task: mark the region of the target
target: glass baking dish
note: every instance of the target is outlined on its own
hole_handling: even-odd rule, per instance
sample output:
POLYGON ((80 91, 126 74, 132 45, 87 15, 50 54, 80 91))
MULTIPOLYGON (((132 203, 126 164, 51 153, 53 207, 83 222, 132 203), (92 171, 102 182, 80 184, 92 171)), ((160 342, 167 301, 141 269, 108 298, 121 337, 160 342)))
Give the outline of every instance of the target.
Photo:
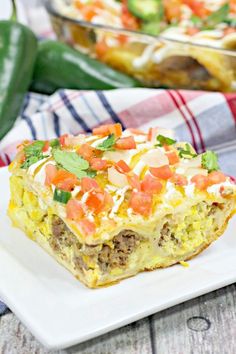
POLYGON ((50 16, 53 28, 59 40, 60 40, 124 73, 134 77, 142 82, 144 86, 151 87, 162 87, 192 89, 206 90, 228 92, 232 92, 236 91, 236 35, 234 40, 229 41, 226 48, 220 48, 207 45, 168 38, 162 35, 154 36, 137 31, 102 25, 75 19, 67 16, 59 12, 55 4, 55 0, 45 2, 46 8, 50 16), (106 39, 106 46, 104 46, 104 39, 106 39))

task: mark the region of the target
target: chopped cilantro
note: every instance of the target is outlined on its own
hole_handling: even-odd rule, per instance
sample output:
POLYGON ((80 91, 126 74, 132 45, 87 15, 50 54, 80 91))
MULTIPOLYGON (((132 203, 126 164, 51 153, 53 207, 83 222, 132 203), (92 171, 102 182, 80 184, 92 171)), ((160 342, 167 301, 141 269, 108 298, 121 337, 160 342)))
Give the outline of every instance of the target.
POLYGON ((35 141, 35 142, 31 144, 26 146, 24 149, 25 156, 26 158, 24 162, 22 163, 21 168, 26 169, 30 167, 33 164, 44 158, 46 158, 45 157, 42 152, 43 146, 44 148, 45 142, 43 141, 35 141))
POLYGON ((97 175, 97 172, 95 170, 89 169, 86 171, 88 177, 93 178, 97 175))
POLYGON ((116 141, 116 138, 114 134, 112 134, 108 136, 107 139, 106 139, 95 148, 102 151, 108 151, 112 150, 116 141))
POLYGON ((197 156, 197 154, 193 153, 192 149, 191 148, 190 144, 187 143, 184 148, 180 148, 178 149, 179 151, 179 156, 182 158, 192 158, 197 156))
POLYGON ((80 179, 87 176, 87 171, 89 167, 89 163, 75 152, 71 152, 63 151, 59 149, 56 149, 53 153, 54 158, 56 162, 59 166, 72 173, 76 175, 78 179, 80 179))
POLYGON ((54 139, 50 141, 50 146, 53 148, 59 147, 60 145, 59 139, 54 139))
POLYGON ((206 151, 206 152, 202 154, 202 167, 206 168, 209 172, 215 171, 219 169, 218 160, 218 158, 215 152, 211 151, 206 151))
POLYGON ((155 145, 160 147, 161 146, 168 145, 172 145, 176 143, 176 140, 170 138, 162 135, 158 135, 156 138, 156 139, 158 143, 155 145))
POLYGON ((61 190, 56 188, 54 192, 53 199, 54 200, 61 203, 66 204, 67 204, 67 203, 71 197, 71 193, 67 191, 61 190))
POLYGON ((224 22, 227 18, 229 14, 230 8, 229 4, 227 3, 226 3, 220 7, 217 11, 214 11, 211 15, 210 14, 206 20, 207 23, 210 27, 214 27, 218 24, 224 22))

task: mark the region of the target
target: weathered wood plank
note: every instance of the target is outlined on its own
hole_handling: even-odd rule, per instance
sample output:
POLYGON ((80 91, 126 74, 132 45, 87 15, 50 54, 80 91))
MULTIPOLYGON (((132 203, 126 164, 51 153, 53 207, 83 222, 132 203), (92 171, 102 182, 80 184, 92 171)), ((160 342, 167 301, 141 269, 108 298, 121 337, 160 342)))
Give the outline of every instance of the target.
POLYGON ((127 354, 172 354, 232 354, 236 353, 236 286, 232 285, 227 287, 156 314, 155 315, 132 324, 69 349, 61 351, 49 351, 40 344, 34 338, 12 313, 8 314, 0 318, 0 354, 127 354))
POLYGON ((63 351, 50 351, 43 347, 18 320, 14 314, 10 313, 0 318, 0 353, 4 354, 78 354, 122 354, 126 353, 133 354, 148 354, 152 353, 151 347, 149 327, 149 320, 145 319, 112 332, 63 351))
POLYGON ((232 354, 236 353, 236 308, 235 304, 236 294, 236 287, 233 285, 200 297, 156 314, 152 317, 151 322, 154 334, 154 345, 156 354, 170 353, 175 354, 232 354))

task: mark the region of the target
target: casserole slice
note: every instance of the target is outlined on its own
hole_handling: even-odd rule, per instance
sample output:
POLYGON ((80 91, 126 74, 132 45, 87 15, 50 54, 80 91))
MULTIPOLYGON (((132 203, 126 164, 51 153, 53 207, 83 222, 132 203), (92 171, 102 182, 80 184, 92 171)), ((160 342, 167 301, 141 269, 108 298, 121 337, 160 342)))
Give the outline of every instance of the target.
POLYGON ((92 135, 64 136, 51 141, 23 142, 15 159, 10 166, 11 175, 10 179, 11 197, 8 210, 8 214, 15 226, 20 228, 88 287, 94 288, 114 283, 143 271, 166 267, 189 259, 201 252, 223 233, 236 208, 236 184, 219 170, 216 153, 208 151, 198 156, 190 144, 176 142, 169 131, 158 128, 150 129, 148 134, 136 129, 128 129, 123 132, 119 124, 96 127, 92 135))

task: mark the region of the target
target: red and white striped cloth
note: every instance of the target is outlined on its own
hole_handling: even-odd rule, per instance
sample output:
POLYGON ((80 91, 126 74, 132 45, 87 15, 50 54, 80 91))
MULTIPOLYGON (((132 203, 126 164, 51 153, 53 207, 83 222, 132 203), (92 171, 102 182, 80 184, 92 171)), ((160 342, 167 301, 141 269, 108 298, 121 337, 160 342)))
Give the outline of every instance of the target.
POLYGON ((24 139, 50 139, 66 133, 77 134, 84 131, 88 132, 97 125, 112 122, 120 122, 123 127, 140 127, 145 130, 152 126, 159 126, 174 129, 178 140, 189 141, 199 153, 207 149, 213 150, 218 153, 222 169, 227 173, 236 177, 236 94, 226 94, 196 91, 152 89, 124 89, 105 91, 87 91, 61 90, 49 97, 36 94, 28 94, 23 105, 22 113, 14 127, 0 143, 0 166, 7 165, 15 155, 17 144, 24 139))

